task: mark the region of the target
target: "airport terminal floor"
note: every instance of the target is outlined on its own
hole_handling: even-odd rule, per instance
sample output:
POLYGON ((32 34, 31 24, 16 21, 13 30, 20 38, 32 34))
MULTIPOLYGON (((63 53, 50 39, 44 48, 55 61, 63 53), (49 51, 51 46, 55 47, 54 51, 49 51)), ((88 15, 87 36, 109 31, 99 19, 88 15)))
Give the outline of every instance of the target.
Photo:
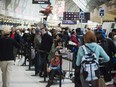
POLYGON ((101 87, 116 87, 116 0, 0 0, 0 87, 76 87, 81 84, 85 83, 82 87, 93 87, 90 85, 94 85, 94 87, 97 87, 99 81, 99 77, 102 76, 102 81, 104 81, 99 84, 103 84, 107 86, 98 86, 101 87), (10 68, 9 67, 15 59, 16 58, 15 63, 12 68, 12 73, 9 75, 10 68), (9 76, 11 77, 10 86, 7 82, 9 76), (88 65, 86 63, 88 59, 84 57, 90 57, 88 65), (40 76, 42 75, 35 75, 42 73, 46 78, 40 76), (82 62, 83 64, 86 67, 82 67, 82 62), (84 68, 86 73, 83 74, 84 68), (60 75, 62 77, 59 79, 60 75), (85 62, 83 63, 83 59, 85 62), (47 86, 45 85, 50 84, 47 86), (85 47, 85 49, 82 48, 85 47), (10 65, 9 63, 10 60, 10 65), (94 60, 94 65, 93 63, 94 60), (95 80, 95 85, 94 83, 95 80))
MULTIPOLYGON (((11 76, 11 80, 10 87, 46 87, 48 79, 48 77, 47 77, 45 82, 43 77, 36 76, 32 76, 34 75, 34 69, 33 65, 29 71, 28 61, 27 64, 28 65, 24 66, 19 65, 19 60, 17 60, 13 66, 12 74, 11 76)), ((66 76, 65 74, 66 79, 62 80, 62 81, 61 87, 75 87, 74 83, 70 80, 69 76, 69 72, 67 72, 66 76)), ((70 71, 74 71, 70 68, 71 63, 69 61, 65 60, 64 59, 65 66, 61 66, 65 69, 70 69, 70 71)), ((59 80, 52 85, 50 86, 53 87, 60 87, 59 80)), ((0 72, 0 87, 2 87, 1 70, 0 72)), ((113 85, 109 85, 106 87, 116 87, 113 85)), ((113 81, 111 81, 110 84, 113 84, 113 81)))
MULTIPOLYGON (((44 78, 43 77, 35 76, 31 76, 34 75, 34 71, 32 66, 30 71, 29 69, 28 71, 28 67, 30 66, 26 65, 28 66, 22 66, 18 65, 18 61, 20 60, 17 60, 17 61, 13 67, 12 75, 11 76, 11 80, 10 87, 46 87, 47 82, 48 78, 46 78, 46 82, 44 82, 44 78)), ((74 87, 74 84, 72 83, 70 79, 65 79, 62 81, 62 85, 60 86, 65 87, 74 87)), ((59 87, 59 82, 56 83, 51 86, 52 87, 59 87)), ((0 87, 2 87, 1 70, 0 72, 0 87)))

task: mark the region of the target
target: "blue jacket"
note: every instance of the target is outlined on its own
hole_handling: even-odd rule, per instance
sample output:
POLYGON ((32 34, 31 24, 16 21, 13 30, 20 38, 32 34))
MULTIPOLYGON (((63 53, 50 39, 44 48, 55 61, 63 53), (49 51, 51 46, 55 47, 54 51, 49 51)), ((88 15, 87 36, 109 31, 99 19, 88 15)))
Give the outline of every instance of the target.
MULTIPOLYGON (((96 43, 88 43, 84 44, 86 45, 95 52, 97 59, 98 62, 99 60, 100 55, 104 60, 104 62, 108 62, 110 59, 108 55, 106 53, 101 46, 96 43)), ((76 63, 77 66, 80 66, 82 58, 84 54, 82 47, 81 45, 78 50, 77 58, 76 63)), ((88 50, 87 48, 87 52, 90 52, 89 48, 88 50)))

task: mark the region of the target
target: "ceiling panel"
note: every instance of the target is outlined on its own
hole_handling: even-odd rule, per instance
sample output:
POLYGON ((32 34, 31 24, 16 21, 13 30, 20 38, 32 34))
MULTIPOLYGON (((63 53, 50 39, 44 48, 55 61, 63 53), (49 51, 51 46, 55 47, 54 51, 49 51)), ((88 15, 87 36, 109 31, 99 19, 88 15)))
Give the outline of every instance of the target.
MULTIPOLYGON (((42 7, 46 7, 48 5, 36 4, 32 4, 32 0, 0 0, 0 12, 1 12, 0 14, 2 14, 6 16, 10 16, 20 18, 25 18, 34 20, 32 19, 35 18, 36 18, 36 19, 42 16, 44 14, 39 13, 40 10, 42 10, 42 7), (10 15, 8 14, 13 13, 10 15)), ((116 0, 64 0, 65 2, 65 11, 68 12, 79 12, 80 10, 80 9, 85 12, 93 11, 96 8, 100 8, 98 7, 104 3, 107 5, 105 6, 110 6, 114 5, 115 8, 116 4, 116 0)), ((109 9, 109 13, 115 15, 116 15, 116 11, 114 7, 114 11, 113 8, 110 10, 109 9)), ((51 1, 53 8, 54 6, 56 1, 63 1, 61 0, 50 0, 50 3, 51 1)))
POLYGON ((79 8, 73 0, 65 0, 65 11, 68 12, 79 12, 81 10, 79 8))

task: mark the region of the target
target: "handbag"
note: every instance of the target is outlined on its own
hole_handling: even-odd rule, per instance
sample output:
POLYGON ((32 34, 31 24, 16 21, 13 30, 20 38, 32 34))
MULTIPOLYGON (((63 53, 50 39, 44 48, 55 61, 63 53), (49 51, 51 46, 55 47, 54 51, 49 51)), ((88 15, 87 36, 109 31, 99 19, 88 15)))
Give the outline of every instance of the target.
POLYGON ((67 43, 70 45, 76 46, 77 45, 74 41, 73 43, 71 40, 67 43))
POLYGON ((98 80, 98 87, 106 87, 105 81, 103 77, 100 77, 98 80))

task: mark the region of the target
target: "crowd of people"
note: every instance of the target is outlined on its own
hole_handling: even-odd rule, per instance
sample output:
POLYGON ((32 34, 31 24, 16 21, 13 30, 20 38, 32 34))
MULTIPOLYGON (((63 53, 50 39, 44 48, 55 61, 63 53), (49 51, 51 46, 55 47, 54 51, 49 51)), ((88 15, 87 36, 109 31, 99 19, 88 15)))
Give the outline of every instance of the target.
MULTIPOLYGON (((100 64, 104 65, 104 68, 100 68, 101 73, 104 77, 105 82, 109 82, 112 80, 113 76, 111 72, 112 70, 116 70, 115 64, 113 59, 116 55, 116 29, 112 29, 112 31, 108 34, 107 35, 103 28, 102 30, 102 26, 96 26, 98 27, 94 30, 89 29, 84 33, 81 28, 73 29, 72 30, 67 27, 66 28, 62 28, 60 32, 56 29, 48 30, 48 29, 44 27, 40 29, 41 28, 33 28, 25 30, 17 29, 15 28, 17 27, 12 27, 11 29, 5 28, 2 30, 2 33, 0 39, 0 67, 2 71, 2 75, 3 87, 9 87, 9 82, 10 82, 9 78, 10 74, 9 68, 13 68, 10 66, 14 64, 12 63, 15 62, 17 55, 22 54, 25 58, 25 62, 21 65, 25 65, 27 60, 28 60, 32 61, 30 62, 31 66, 35 66, 35 71, 34 76, 47 77, 49 77, 48 83, 45 87, 50 87, 53 83, 54 77, 60 75, 58 74, 62 74, 63 78, 65 78, 65 74, 62 69, 62 73, 58 70, 60 70, 60 64, 63 64, 63 61, 60 61, 61 51, 64 48, 66 48, 72 52, 73 52, 72 66, 75 70, 74 75, 74 79, 75 87, 89 87, 89 82, 84 79, 82 74, 80 70, 81 70, 81 65, 82 57, 84 54, 84 52, 82 48, 83 45, 87 45, 89 48, 95 52, 97 61, 100 64), (33 48, 34 49, 34 53, 35 55, 33 59, 31 50, 33 48), (100 57, 102 57, 104 62, 101 63, 99 60, 100 57), (70 41, 76 44, 74 45, 69 44, 69 40, 70 41)), ((98 79, 94 81, 92 81, 92 87, 98 87, 97 85, 98 79)), ((90 52, 88 49, 86 50, 90 52)))

